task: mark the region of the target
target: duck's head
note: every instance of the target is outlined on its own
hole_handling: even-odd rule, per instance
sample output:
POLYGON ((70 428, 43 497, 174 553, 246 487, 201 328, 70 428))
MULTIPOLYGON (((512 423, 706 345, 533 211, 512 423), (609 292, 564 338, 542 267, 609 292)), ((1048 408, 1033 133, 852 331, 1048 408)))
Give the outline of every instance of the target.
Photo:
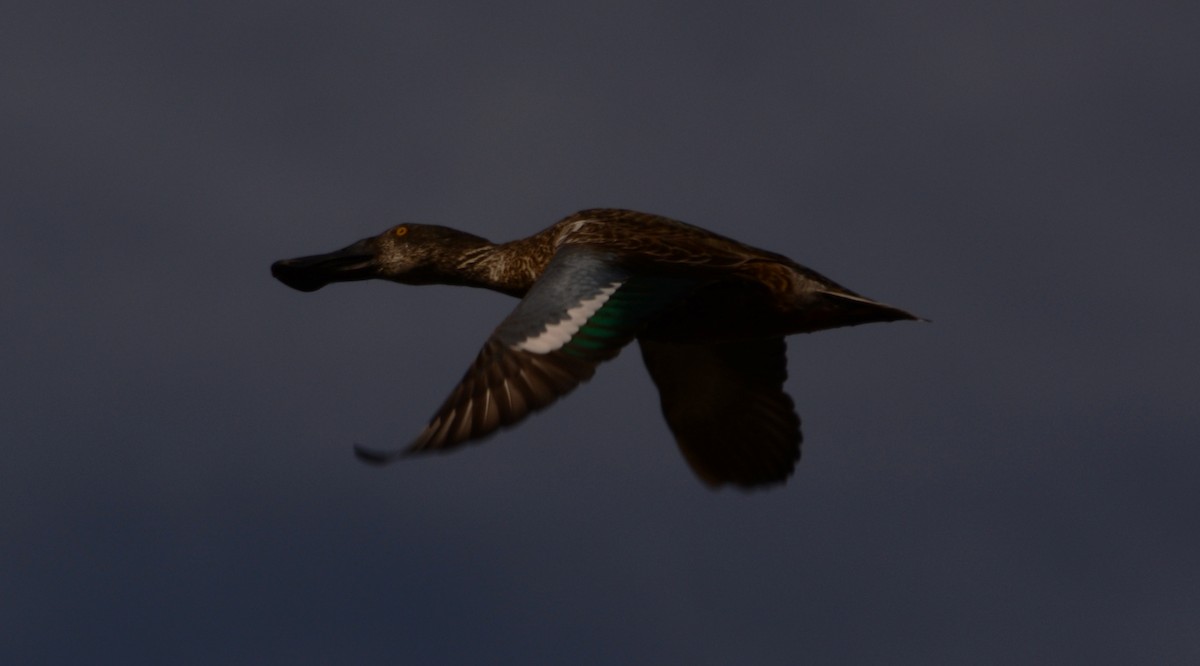
POLYGON ((272 275, 288 286, 304 292, 313 292, 333 282, 383 279, 406 284, 426 284, 445 283, 470 249, 493 245, 484 239, 461 231, 434 225, 400 224, 377 236, 366 238, 334 252, 276 261, 271 266, 272 275))

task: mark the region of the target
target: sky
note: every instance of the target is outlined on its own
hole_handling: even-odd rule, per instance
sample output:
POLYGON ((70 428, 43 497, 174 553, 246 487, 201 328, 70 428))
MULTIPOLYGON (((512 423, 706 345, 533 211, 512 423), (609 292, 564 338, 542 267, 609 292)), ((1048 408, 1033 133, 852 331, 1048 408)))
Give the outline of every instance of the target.
POLYGON ((0 312, 0 443, 0 663, 214 664, 570 663, 823 664, 1196 663, 1200 658, 1199 448, 1200 46, 1195 3, 965 2, 516 3, 62 2, 7 4, 0 12, 0 312), (477 447, 378 469, 357 463, 350 446, 397 447, 417 434, 515 301, 487 291, 360 282, 302 295, 270 279, 272 260, 336 249, 402 221, 448 225, 498 241, 522 237, 586 207, 621 207, 668 215, 788 256, 854 290, 929 318, 790 337, 788 386, 804 422, 804 458, 788 485, 761 492, 709 491, 690 474, 658 413, 657 396, 636 353, 625 353, 565 400, 477 447))

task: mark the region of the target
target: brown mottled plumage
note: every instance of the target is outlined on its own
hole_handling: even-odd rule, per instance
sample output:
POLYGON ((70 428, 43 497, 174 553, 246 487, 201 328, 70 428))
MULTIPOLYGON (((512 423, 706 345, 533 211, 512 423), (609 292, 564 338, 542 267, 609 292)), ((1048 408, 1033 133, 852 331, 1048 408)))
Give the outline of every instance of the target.
MULTIPOLYGON (((800 422, 783 387, 787 375, 784 336, 836 327, 917 317, 858 295, 779 254, 761 250, 694 226, 654 215, 614 209, 596 209, 579 212, 528 238, 500 244, 450 228, 424 225, 400 225, 334 253, 275 262, 271 272, 285 284, 311 292, 331 282, 379 278, 406 284, 448 284, 483 287, 524 299, 497 329, 457 387, 407 452, 446 450, 480 439, 554 402, 591 376, 597 364, 615 356, 622 346, 637 338, 647 368, 659 390, 664 416, 689 464, 706 484, 752 487, 785 481, 800 456, 800 422)), ((383 463, 402 454, 358 450, 361 458, 383 463)))

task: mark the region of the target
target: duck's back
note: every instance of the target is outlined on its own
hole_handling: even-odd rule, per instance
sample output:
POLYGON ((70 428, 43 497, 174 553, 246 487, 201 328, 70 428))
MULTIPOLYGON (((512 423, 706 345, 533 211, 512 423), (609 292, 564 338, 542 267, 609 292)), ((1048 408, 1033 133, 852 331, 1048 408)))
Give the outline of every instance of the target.
POLYGON ((620 261, 659 265, 663 267, 728 268, 754 261, 777 262, 796 268, 803 268, 785 256, 748 245, 700 227, 661 216, 622 209, 591 209, 581 211, 558 222, 551 228, 557 244, 584 244, 607 249, 620 261))

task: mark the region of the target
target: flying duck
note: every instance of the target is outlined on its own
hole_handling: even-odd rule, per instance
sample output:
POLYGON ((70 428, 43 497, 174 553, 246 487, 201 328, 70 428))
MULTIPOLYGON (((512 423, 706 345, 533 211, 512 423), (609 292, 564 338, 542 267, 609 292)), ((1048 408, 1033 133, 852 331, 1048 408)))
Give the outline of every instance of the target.
POLYGON ((529 237, 501 244, 443 226, 402 224, 331 253, 277 261, 270 268, 273 276, 293 289, 311 293, 333 282, 381 279, 409 285, 444 284, 486 288, 522 299, 491 335, 469 369, 421 433, 405 450, 382 452, 355 446, 357 457, 370 463, 386 463, 410 454, 448 450, 480 440, 549 405, 592 377, 596 367, 636 339, 645 365, 659 392, 663 415, 692 471, 709 486, 733 485, 748 488, 786 482, 800 457, 800 420, 783 385, 787 375, 785 336, 865 323, 921 319, 905 311, 863 297, 782 255, 758 249, 695 226, 656 215, 617 209, 594 209, 578 212, 529 237))

